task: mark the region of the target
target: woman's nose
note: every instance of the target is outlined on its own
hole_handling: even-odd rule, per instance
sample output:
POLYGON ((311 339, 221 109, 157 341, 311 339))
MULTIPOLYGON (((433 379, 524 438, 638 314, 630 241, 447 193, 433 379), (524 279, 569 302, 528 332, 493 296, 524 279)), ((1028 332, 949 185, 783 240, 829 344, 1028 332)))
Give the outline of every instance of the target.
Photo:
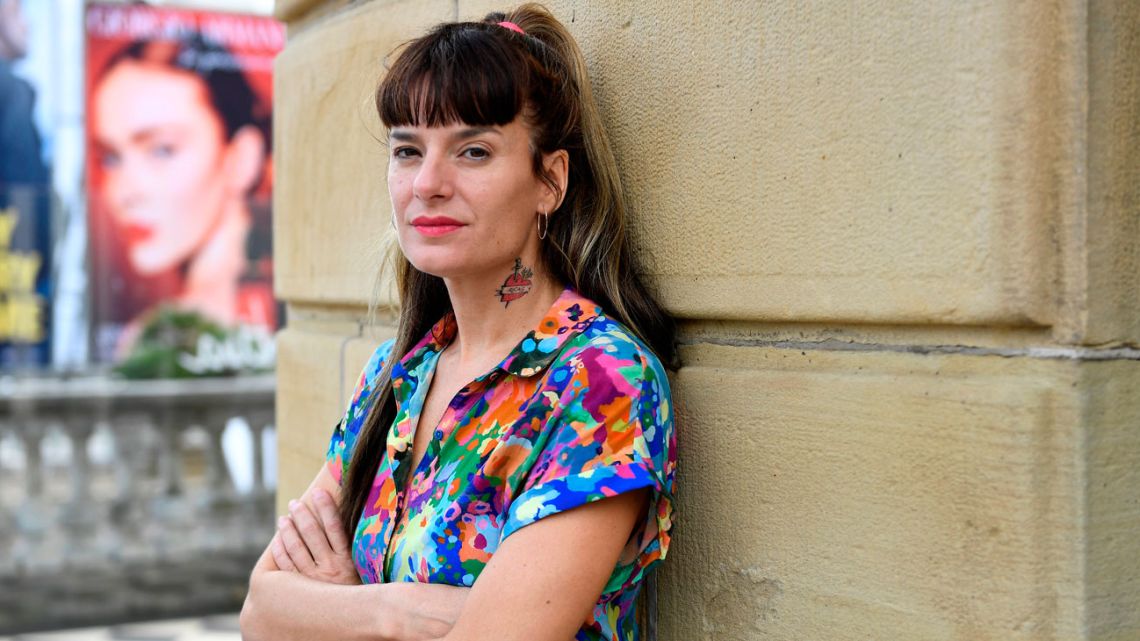
POLYGON ((416 198, 425 201, 436 199, 446 199, 450 197, 453 189, 451 169, 442 154, 429 154, 425 155, 419 164, 413 183, 413 192, 416 198))
POLYGON ((120 215, 125 214, 134 208, 142 201, 145 179, 140 176, 135 163, 124 157, 119 166, 107 173, 105 187, 106 192, 114 208, 120 215))

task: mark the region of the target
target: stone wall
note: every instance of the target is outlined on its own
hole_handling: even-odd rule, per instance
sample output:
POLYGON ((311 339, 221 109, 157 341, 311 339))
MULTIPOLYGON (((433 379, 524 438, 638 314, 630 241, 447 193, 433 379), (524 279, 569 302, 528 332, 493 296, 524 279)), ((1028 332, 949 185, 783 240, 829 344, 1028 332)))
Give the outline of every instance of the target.
MULTIPOLYGON (((680 417, 679 519, 674 548, 661 573, 661 639, 1135 639, 1140 637, 1140 236, 1140 6, 1127 0, 1012 2, 648 2, 551 0, 548 5, 580 39, 625 178, 644 264, 681 326, 683 366, 673 379, 680 417)), ((388 227, 382 136, 370 95, 389 51, 437 21, 480 16, 503 5, 483 0, 277 1, 291 38, 277 66, 277 289, 290 311, 279 345, 280 502, 300 492, 311 478, 364 359, 392 327, 365 328, 366 309, 388 227)))

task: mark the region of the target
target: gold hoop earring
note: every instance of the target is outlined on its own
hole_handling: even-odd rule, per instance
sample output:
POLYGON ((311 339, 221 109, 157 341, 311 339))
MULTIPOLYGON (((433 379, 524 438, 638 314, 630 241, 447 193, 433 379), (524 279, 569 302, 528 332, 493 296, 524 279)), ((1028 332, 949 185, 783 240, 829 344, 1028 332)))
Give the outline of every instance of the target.
POLYGON ((546 238, 549 228, 549 214, 544 211, 540 213, 540 214, 536 222, 538 229, 538 237, 541 241, 546 238))

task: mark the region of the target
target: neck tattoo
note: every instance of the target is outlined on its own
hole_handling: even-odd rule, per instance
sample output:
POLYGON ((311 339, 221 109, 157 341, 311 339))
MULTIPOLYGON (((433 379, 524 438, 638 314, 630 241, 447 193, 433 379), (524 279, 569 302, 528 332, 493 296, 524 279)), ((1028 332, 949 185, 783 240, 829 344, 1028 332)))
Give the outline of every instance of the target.
POLYGON ((521 262, 521 258, 516 258, 512 273, 508 275, 503 284, 496 292, 505 308, 513 301, 525 296, 531 289, 533 284, 531 279, 533 275, 532 269, 523 266, 521 262))

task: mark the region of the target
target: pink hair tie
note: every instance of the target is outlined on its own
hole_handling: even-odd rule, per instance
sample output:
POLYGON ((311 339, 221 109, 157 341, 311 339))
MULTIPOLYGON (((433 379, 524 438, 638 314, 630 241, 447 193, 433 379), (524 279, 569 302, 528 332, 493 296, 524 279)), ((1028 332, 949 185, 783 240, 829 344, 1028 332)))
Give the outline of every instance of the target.
POLYGON ((522 35, 527 35, 523 29, 516 24, 512 22, 506 21, 503 21, 496 23, 500 26, 509 29, 518 33, 522 35))

